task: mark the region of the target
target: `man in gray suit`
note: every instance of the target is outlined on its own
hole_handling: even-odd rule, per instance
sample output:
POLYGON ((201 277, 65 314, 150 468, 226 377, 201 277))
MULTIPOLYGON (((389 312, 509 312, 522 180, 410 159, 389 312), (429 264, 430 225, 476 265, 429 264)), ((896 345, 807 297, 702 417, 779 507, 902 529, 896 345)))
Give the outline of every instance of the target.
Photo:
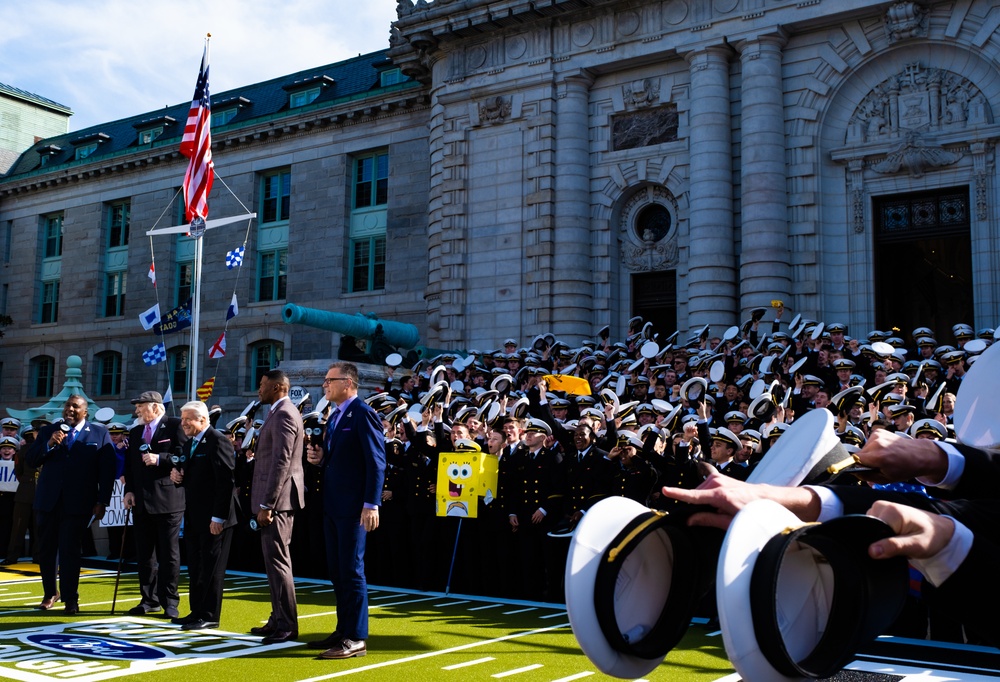
POLYGON ((300 414, 288 397, 291 382, 282 370, 271 370, 261 378, 258 393, 261 403, 271 406, 258 435, 255 456, 256 460, 251 489, 251 508, 257 512, 256 520, 260 527, 263 557, 269 584, 272 606, 270 617, 264 626, 252 628, 250 633, 262 635, 264 645, 294 640, 298 635, 297 610, 290 551, 294 513, 304 506, 303 446, 304 428, 300 414))

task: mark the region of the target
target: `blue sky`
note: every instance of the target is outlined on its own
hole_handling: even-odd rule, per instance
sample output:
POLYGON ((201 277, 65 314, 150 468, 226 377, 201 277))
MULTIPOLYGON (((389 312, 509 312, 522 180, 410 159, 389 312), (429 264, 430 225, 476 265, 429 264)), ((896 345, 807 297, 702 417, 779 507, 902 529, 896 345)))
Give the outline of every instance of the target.
POLYGON ((205 34, 212 33, 210 85, 214 93, 388 47, 389 24, 395 19, 396 0, 68 0, 27 0, 0 2, 0 81, 61 103, 74 110, 68 126, 74 130, 184 102, 192 97, 205 34))

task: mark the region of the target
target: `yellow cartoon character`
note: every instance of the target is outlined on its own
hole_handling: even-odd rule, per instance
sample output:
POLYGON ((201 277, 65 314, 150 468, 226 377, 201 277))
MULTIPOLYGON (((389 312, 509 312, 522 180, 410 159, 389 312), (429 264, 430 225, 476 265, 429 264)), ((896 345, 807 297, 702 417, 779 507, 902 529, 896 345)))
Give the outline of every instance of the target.
POLYGON ((477 513, 476 498, 479 493, 479 478, 482 454, 478 445, 471 441, 460 440, 456 445, 457 452, 440 454, 436 489, 437 493, 437 515, 475 518, 477 513))

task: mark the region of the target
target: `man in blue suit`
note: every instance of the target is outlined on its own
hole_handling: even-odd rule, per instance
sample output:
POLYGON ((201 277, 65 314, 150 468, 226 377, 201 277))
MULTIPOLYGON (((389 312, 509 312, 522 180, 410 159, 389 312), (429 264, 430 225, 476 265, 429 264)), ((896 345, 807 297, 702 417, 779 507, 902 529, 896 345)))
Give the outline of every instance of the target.
POLYGON ((93 520, 102 518, 111 499, 115 475, 116 455, 106 427, 87 421, 88 403, 83 397, 74 394, 66 400, 63 410, 63 421, 43 428, 27 452, 26 461, 30 467, 42 467, 38 478, 34 503, 39 539, 39 555, 44 597, 38 608, 50 610, 61 596, 56 588, 56 564, 58 555, 60 586, 66 614, 73 615, 79 612, 78 588, 80 571, 82 535, 93 520))
POLYGON ((364 560, 366 534, 377 529, 379 522, 378 506, 381 499, 385 466, 384 436, 380 418, 367 404, 357 399, 358 371, 353 363, 340 362, 330 365, 324 381, 324 395, 334 408, 327 420, 323 465, 324 469, 323 493, 324 525, 328 564, 337 601, 337 628, 325 639, 309 643, 309 647, 326 649, 319 657, 326 659, 340 659, 367 655, 368 607, 364 560))

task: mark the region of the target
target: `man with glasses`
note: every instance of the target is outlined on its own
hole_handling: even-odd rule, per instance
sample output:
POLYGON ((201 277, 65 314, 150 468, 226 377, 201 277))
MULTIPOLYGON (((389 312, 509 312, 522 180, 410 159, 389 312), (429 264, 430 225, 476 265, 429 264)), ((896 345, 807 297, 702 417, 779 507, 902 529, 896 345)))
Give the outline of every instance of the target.
POLYGON ((362 400, 357 400, 358 370, 353 363, 339 362, 330 365, 323 383, 325 397, 334 407, 327 420, 322 466, 324 470, 323 488, 324 520, 328 566, 337 601, 337 628, 327 638, 309 643, 309 647, 326 649, 319 657, 325 659, 341 659, 367 655, 365 640, 368 634, 367 586, 364 569, 365 534, 377 529, 385 466, 385 449, 381 420, 377 413, 362 400))

